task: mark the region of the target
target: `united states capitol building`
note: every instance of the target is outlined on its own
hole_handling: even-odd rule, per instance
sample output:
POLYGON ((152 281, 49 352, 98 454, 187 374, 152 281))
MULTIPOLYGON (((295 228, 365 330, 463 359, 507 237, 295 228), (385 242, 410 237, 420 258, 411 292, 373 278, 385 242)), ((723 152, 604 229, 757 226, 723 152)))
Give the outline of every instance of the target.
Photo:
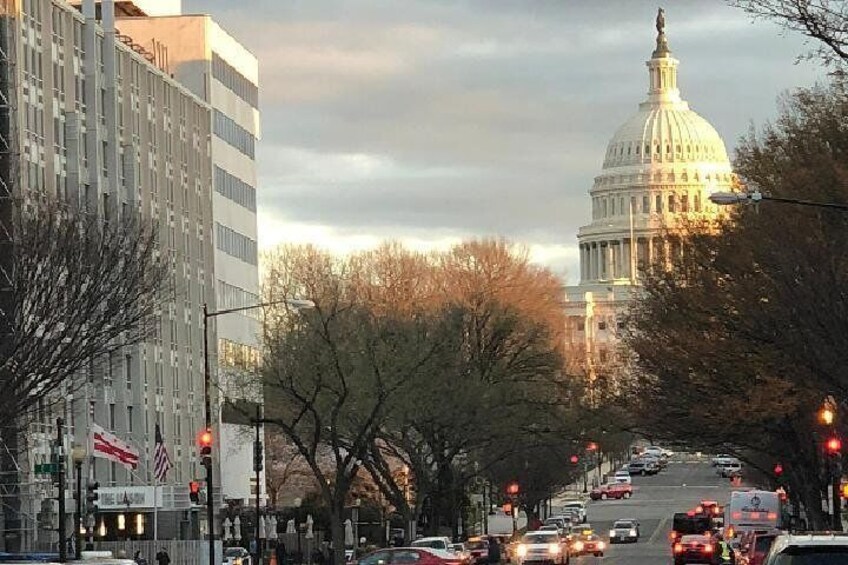
POLYGON ((619 344, 620 331, 624 329, 622 317, 632 300, 638 297, 642 271, 650 266, 666 264, 682 251, 680 241, 669 236, 680 221, 718 214, 718 208, 707 199, 711 192, 730 189, 733 175, 723 140, 709 122, 692 110, 680 94, 677 75, 679 61, 673 57, 666 35, 664 14, 661 9, 657 19, 656 47, 647 62, 648 78, 647 99, 640 103, 635 114, 623 123, 609 141, 601 170, 589 192, 591 199, 591 220, 579 229, 580 283, 565 288, 565 305, 567 317, 566 345, 571 368, 588 379, 591 392, 593 383, 613 378, 623 365, 619 344))

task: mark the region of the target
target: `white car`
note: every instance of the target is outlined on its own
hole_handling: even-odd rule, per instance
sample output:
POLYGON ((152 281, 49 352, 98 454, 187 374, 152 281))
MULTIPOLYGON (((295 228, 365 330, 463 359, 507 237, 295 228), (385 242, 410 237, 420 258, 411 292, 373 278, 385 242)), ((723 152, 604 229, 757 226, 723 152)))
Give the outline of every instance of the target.
POLYGON ((425 548, 429 548, 444 551, 450 553, 454 553, 452 548, 453 544, 450 538, 440 536, 438 537, 424 537, 416 540, 409 545, 412 547, 425 548))
POLYGON ((526 532, 522 537, 516 549, 516 553, 519 565, 530 565, 534 563, 552 565, 566 565, 569 561, 568 548, 558 532, 551 530, 526 532))
POLYGON ((575 510, 581 523, 585 523, 587 519, 587 514, 585 502, 572 500, 570 501, 566 501, 562 506, 563 511, 568 511, 571 509, 575 510))
POLYGON ((644 449, 643 454, 652 455, 658 457, 663 457, 667 458, 671 456, 672 452, 663 448, 659 446, 649 446, 644 449))
POLYGON ((711 465, 715 467, 721 465, 730 463, 736 461, 736 458, 731 455, 727 454, 719 454, 711 459, 711 465))
POLYGON ((632 484, 632 480, 629 471, 620 470, 616 472, 612 478, 613 479, 611 482, 619 484, 632 484))

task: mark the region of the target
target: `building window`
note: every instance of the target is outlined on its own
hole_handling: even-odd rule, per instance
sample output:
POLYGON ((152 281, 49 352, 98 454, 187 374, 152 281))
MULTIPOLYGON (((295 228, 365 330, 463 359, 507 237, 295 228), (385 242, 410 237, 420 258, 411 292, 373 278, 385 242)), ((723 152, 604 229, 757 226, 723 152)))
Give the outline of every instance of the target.
POLYGON ((648 214, 646 213, 650 213, 650 200, 648 195, 643 195, 642 202, 642 212, 648 214))
POLYGON ((248 156, 252 159, 255 157, 255 137, 250 133, 220 111, 215 110, 213 128, 216 135, 242 153, 248 156))
POLYGON ((668 196, 668 211, 672 213, 676 212, 677 211, 676 204, 676 198, 674 194, 672 194, 668 196))
POLYGON ((133 419, 133 406, 127 406, 127 429, 128 433, 132 434, 134 430, 133 419))
POLYGON ((214 78, 240 98, 255 108, 258 108, 258 87, 234 68, 221 58, 218 54, 213 52, 212 57, 212 74, 214 78))
POLYGON ((598 324, 598 329, 602 331, 606 330, 607 328, 607 326, 606 321, 599 321, 598 324))
POLYGON ((254 212, 256 211, 256 189, 252 186, 218 166, 214 167, 214 183, 216 192, 247 209, 254 212))
POLYGON ((109 424, 110 430, 114 431, 116 427, 116 421, 115 404, 112 402, 109 406, 109 424))
POLYGON ((662 203, 663 203, 661 195, 656 195, 655 200, 655 212, 660 213, 664 210, 663 209, 662 203))
POLYGON ((216 222, 216 245, 219 250, 252 265, 258 265, 258 260, 257 245, 255 241, 224 225, 216 222))
POLYGON ((696 212, 701 212, 701 205, 700 196, 699 194, 695 194, 693 198, 693 204, 695 213, 696 212))
POLYGON ((219 337, 218 344, 218 357, 219 365, 236 369, 247 371, 251 371, 257 368, 259 361, 259 350, 250 346, 225 339, 219 337))

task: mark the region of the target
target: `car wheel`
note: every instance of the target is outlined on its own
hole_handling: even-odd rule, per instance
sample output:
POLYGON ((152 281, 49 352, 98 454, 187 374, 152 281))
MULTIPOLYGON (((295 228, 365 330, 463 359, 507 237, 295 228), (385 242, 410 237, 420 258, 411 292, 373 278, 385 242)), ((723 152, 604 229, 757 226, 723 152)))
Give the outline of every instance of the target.
POLYGON ((602 493, 600 496, 601 501, 602 500, 606 500, 608 498, 606 493, 602 493))
POLYGON ((644 476, 646 475, 646 472, 643 468, 640 472, 641 475, 644 476))
POLYGON ((623 494, 623 498, 627 499, 630 498, 631 494, 630 492, 624 492, 623 494))

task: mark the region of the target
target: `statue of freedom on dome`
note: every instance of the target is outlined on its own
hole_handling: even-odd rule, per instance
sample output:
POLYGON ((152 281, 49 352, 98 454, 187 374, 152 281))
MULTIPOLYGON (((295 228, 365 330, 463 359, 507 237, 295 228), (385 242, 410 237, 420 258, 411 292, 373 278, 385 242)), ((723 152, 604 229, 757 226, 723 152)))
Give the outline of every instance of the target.
POLYGON ((665 26, 665 22, 664 9, 659 7, 656 22, 656 29, 660 35, 664 34, 665 26))

